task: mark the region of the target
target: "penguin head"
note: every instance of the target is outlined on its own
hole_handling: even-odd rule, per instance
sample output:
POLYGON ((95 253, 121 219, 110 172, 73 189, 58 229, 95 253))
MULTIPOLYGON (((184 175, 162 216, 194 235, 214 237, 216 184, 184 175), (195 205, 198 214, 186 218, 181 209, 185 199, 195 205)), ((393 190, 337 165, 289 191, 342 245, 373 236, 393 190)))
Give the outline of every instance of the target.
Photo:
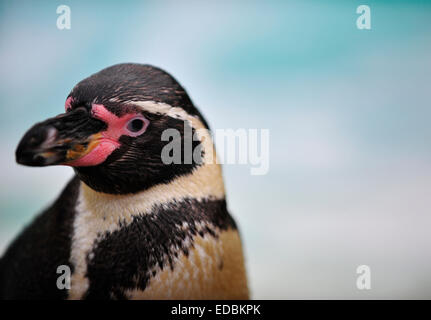
POLYGON ((201 148, 201 141, 195 139, 196 122, 204 129, 208 129, 205 121, 179 83, 167 73, 153 66, 134 64, 119 64, 107 68, 79 82, 70 93, 65 102, 65 112, 57 116, 38 123, 28 130, 21 140, 16 151, 17 162, 24 165, 33 166, 64 165, 73 167, 76 173, 83 182, 96 191, 115 194, 125 194, 139 192, 159 183, 166 183, 177 177, 192 172, 195 167, 202 164, 202 158, 192 156, 190 161, 185 161, 186 152, 203 155, 203 149, 196 153, 197 148, 201 148), (173 141, 162 137, 167 129, 174 129, 181 149, 181 161, 167 162, 163 157, 163 148, 173 141))

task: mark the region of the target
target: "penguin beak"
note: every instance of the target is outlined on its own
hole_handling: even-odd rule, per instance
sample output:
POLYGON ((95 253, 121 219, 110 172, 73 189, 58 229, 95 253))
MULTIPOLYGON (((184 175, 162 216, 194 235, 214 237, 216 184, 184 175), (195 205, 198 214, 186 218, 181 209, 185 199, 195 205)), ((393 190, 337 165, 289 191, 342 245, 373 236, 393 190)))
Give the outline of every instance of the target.
POLYGON ((97 146, 101 136, 100 132, 106 128, 106 124, 103 121, 90 117, 86 109, 82 107, 36 124, 26 132, 19 144, 16 151, 16 161, 20 164, 30 166, 43 166, 63 164, 67 164, 84 156, 97 146))

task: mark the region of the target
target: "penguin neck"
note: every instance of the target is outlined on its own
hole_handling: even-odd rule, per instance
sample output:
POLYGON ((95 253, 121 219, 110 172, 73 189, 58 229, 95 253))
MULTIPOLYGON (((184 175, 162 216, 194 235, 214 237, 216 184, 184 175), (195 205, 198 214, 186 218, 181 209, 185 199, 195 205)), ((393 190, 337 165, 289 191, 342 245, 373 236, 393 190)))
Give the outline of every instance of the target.
POLYGON ((204 163, 187 175, 181 176, 165 184, 159 184, 138 193, 117 195, 104 193, 96 191, 81 181, 80 190, 79 204, 81 208, 80 211, 86 211, 95 219, 107 220, 113 223, 120 221, 127 224, 131 222, 135 216, 150 214, 155 206, 166 206, 170 203, 177 203, 187 199, 193 199, 198 201, 207 200, 220 200, 225 198, 225 193, 220 164, 212 163, 204 163))
MULTIPOLYGON (((107 229, 118 228, 118 223, 127 224, 132 222, 134 217, 152 213, 155 207, 159 206, 166 207, 173 203, 178 203, 190 199, 199 201, 210 200, 225 200, 225 194, 221 166, 217 160, 217 156, 212 138, 209 131, 198 118, 188 115, 183 115, 196 131, 198 138, 201 142, 203 154, 202 164, 196 167, 188 174, 179 176, 168 182, 155 185, 149 188, 139 192, 131 194, 110 194, 97 191, 93 189, 81 180, 80 194, 78 204, 78 211, 85 212, 88 219, 96 219, 93 221, 102 221, 105 229, 109 223, 111 226, 107 229)), ((172 110, 177 108, 171 108, 168 112, 173 112, 172 110)))

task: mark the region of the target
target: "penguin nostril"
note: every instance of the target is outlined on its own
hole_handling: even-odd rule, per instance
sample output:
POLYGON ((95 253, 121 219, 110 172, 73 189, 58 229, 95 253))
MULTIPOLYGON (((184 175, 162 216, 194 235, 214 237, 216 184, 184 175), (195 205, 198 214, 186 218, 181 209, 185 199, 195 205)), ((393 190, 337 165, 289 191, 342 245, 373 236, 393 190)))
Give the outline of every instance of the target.
POLYGON ((38 140, 36 137, 32 136, 29 140, 29 145, 31 146, 35 146, 37 144, 38 140))
POLYGON ((27 142, 27 146, 31 148, 48 148, 55 142, 57 135, 57 130, 53 127, 48 127, 46 128, 39 128, 28 138, 27 142))
POLYGON ((27 141, 27 145, 30 147, 37 147, 41 145, 44 140, 45 135, 43 131, 38 130, 38 131, 33 133, 28 139, 27 141))

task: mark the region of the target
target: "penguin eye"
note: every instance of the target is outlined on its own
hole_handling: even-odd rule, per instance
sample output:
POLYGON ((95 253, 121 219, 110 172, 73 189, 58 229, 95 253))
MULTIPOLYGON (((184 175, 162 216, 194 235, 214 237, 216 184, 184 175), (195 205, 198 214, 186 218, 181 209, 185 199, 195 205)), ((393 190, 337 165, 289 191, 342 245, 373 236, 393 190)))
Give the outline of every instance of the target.
POLYGON ((137 136, 141 134, 145 131, 148 124, 148 121, 142 117, 136 117, 128 121, 128 122, 126 126, 127 131, 129 132, 131 136, 137 136))
POLYGON ((129 122, 127 127, 129 130, 130 131, 135 133, 139 131, 143 128, 144 124, 143 120, 141 119, 133 119, 133 120, 129 122))

